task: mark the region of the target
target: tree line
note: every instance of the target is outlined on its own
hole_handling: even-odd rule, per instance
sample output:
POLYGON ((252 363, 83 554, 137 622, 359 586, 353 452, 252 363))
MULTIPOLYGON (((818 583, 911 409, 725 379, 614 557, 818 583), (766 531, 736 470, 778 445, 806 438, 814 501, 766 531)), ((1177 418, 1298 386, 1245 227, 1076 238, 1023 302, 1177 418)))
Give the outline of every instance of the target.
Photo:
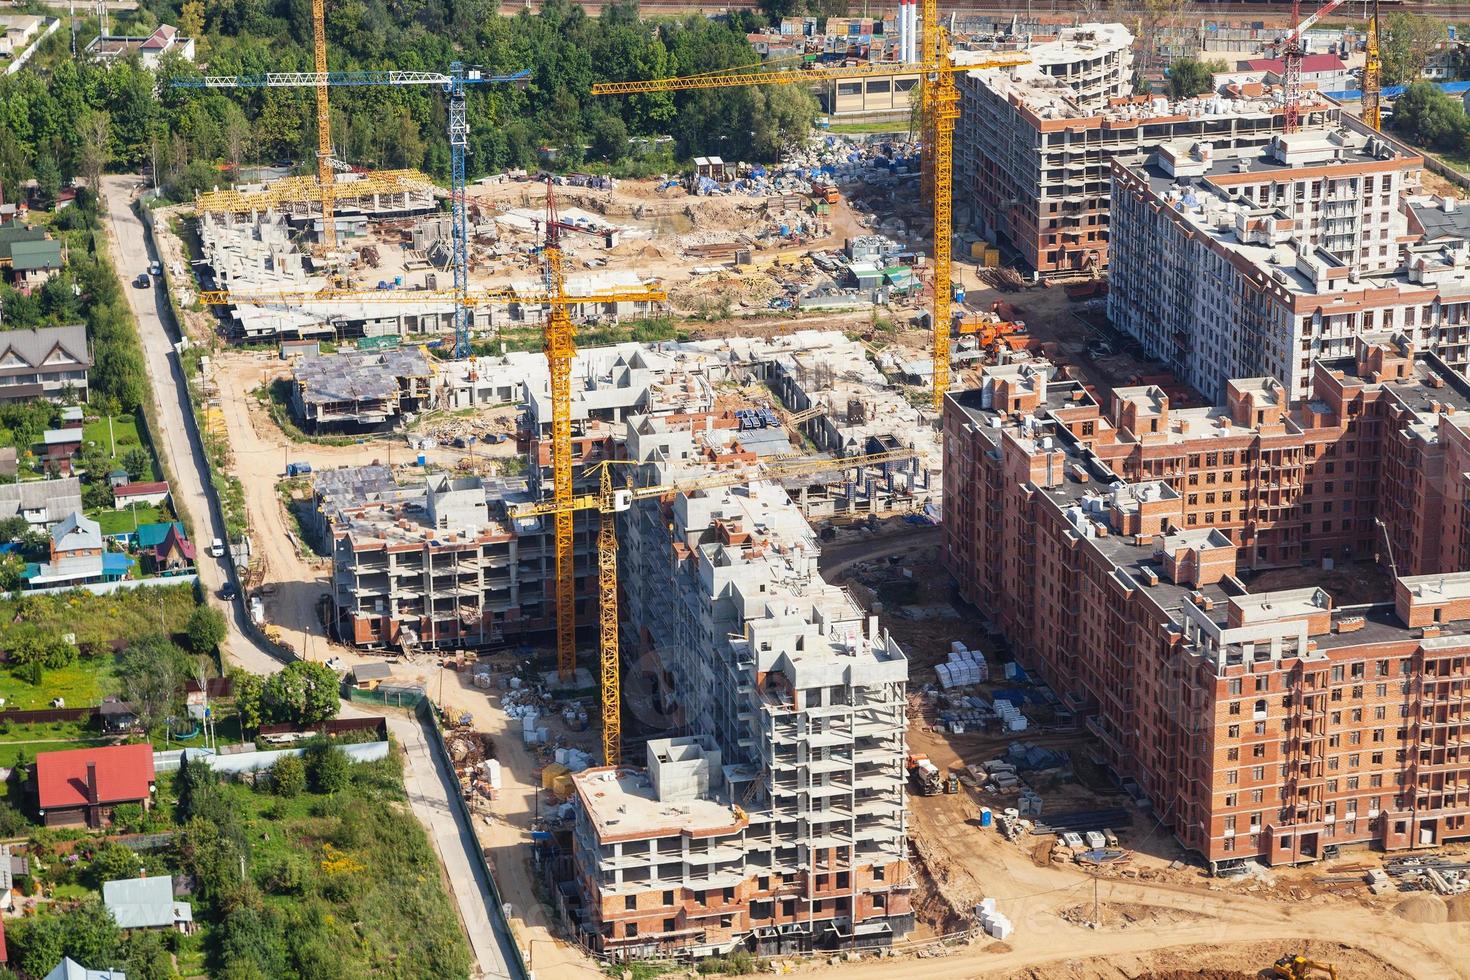
MULTIPOLYGON (((333 70, 447 70, 454 60, 495 73, 530 69, 527 86, 484 85, 470 87, 468 164, 471 177, 515 167, 607 168, 619 173, 671 169, 675 160, 706 152, 734 159, 773 159, 790 138, 806 133, 818 110, 812 93, 795 86, 604 97, 591 97, 590 86, 597 81, 654 78, 725 69, 759 61, 745 34, 767 21, 756 13, 643 20, 635 0, 614 0, 595 18, 568 0, 546 0, 539 12, 500 16, 497 0, 348 0, 326 4, 329 63, 333 70)), ((316 147, 315 105, 310 89, 199 89, 174 87, 172 81, 199 77, 199 67, 167 56, 156 80, 134 62, 72 60, 60 31, 31 69, 0 80, 0 178, 8 188, 21 179, 87 176, 107 167, 133 169, 156 164, 160 180, 180 197, 222 182, 231 167, 254 162, 310 159, 316 147)), ((311 4, 305 0, 145 0, 132 33, 168 21, 196 39, 196 58, 213 76, 313 70, 311 4)), ((431 86, 339 88, 332 91, 332 132, 338 157, 369 168, 421 168, 443 178, 449 171, 444 95, 431 86)))

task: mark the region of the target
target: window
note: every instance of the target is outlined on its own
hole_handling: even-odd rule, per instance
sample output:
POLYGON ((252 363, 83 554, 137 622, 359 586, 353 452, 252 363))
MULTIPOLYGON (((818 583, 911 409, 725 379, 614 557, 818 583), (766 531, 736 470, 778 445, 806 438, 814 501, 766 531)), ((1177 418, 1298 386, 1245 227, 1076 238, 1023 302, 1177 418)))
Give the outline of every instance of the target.
POLYGON ((663 924, 663 932, 673 932, 677 930, 677 918, 665 918, 663 924))
POLYGON ((1230 725, 1227 730, 1227 736, 1231 738, 1238 738, 1240 735, 1240 725, 1230 725))
POLYGON ((1237 805, 1237 795, 1232 793, 1233 794, 1227 794, 1224 798, 1224 806, 1231 809, 1237 805))
POLYGON ((662 904, 666 906, 671 906, 675 904, 674 893, 672 890, 663 891, 662 904))
POLYGON ((636 910, 637 906, 637 901, 636 896, 630 896, 625 897, 625 910, 630 910, 628 911, 636 910))
POLYGON ((1252 768, 1252 779, 1256 781, 1263 781, 1265 777, 1265 770, 1263 766, 1258 766, 1252 768))

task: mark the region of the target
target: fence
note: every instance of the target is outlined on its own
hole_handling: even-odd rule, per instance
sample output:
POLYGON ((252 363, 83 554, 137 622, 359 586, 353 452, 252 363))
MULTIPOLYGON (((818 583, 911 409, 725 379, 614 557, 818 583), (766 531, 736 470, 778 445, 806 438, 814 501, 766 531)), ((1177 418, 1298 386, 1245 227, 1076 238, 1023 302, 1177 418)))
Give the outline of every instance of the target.
POLYGON ((168 576, 164 578, 124 579, 108 582, 77 584, 44 588, 39 588, 0 594, 5 598, 13 598, 25 595, 60 594, 82 589, 97 595, 104 595, 119 591, 151 586, 192 584, 197 581, 197 574, 191 573, 168 576))
POLYGON ((364 690, 351 687, 347 688, 347 696, 350 701, 356 703, 414 709, 427 698, 423 687, 395 687, 380 687, 375 690, 364 690))
POLYGON ((33 724, 82 721, 89 720, 98 714, 98 706, 72 708, 54 708, 25 710, 17 709, 0 712, 0 723, 33 724))
MULTIPOLYGON (((504 910, 504 903, 481 847, 473 847, 474 858, 485 878, 491 898, 492 927, 506 939, 502 946, 508 950, 507 965, 515 980, 526 980, 531 974, 518 943, 516 943, 504 910)), ((453 783, 454 769, 433 704, 426 697, 417 704, 415 715, 427 733, 427 740, 436 756, 437 763, 450 777, 453 783)), ((474 820, 466 801, 456 787, 450 795, 458 817, 473 838, 474 820)))

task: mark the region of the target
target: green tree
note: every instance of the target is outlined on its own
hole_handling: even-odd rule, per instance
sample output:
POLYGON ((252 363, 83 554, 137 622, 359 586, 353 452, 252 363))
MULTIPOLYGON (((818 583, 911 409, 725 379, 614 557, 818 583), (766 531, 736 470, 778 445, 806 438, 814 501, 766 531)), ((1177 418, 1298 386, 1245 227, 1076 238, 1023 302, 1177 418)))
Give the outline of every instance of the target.
POLYGON ((56 201, 60 190, 62 178, 61 173, 54 156, 49 153, 43 153, 36 163, 36 176, 37 184, 43 203, 48 206, 52 206, 56 201))
POLYGON ((92 968, 105 968, 120 966, 121 934, 110 914, 98 900, 89 900, 68 911, 43 914, 6 930, 12 965, 17 965, 32 977, 43 977, 58 965, 63 957, 69 957, 92 968))
POLYGON ((129 879, 137 877, 142 869, 142 865, 136 853, 122 844, 111 842, 102 846, 89 864, 87 870, 87 881, 93 889, 100 891, 104 882, 129 879))
POLYGON ((1172 99, 1184 99, 1211 92, 1214 87, 1214 79, 1211 67, 1194 58, 1179 58, 1171 64, 1168 71, 1168 91, 1172 99))
POLYGON ((1419 79, 1427 59, 1437 43, 1447 36, 1445 21, 1435 17, 1399 12, 1388 16, 1382 29, 1382 81, 1384 85, 1406 84, 1419 79))
POLYGON ((1421 80, 1410 84, 1395 103, 1391 126, 1411 142, 1434 149, 1449 151, 1458 149, 1464 142, 1470 129, 1464 109, 1459 100, 1449 97, 1430 82, 1421 80))
POLYGON ((140 721, 147 731, 153 732, 169 717, 182 715, 182 699, 184 684, 193 674, 193 664, 190 658, 162 634, 152 634, 143 637, 129 645, 124 651, 121 663, 124 693, 135 706, 140 721))
POLYGON ((306 774, 304 765, 300 757, 295 755, 288 755, 280 757, 270 768, 270 786, 273 793, 279 796, 288 798, 298 796, 306 787, 306 774))
POLYGON ((218 609, 208 605, 200 605, 192 613, 185 627, 185 636, 189 647, 195 654, 210 654, 227 638, 228 629, 225 617, 218 609))
POLYGON ((19 665, 37 664, 46 669, 59 669, 75 662, 77 655, 76 647, 58 635, 29 623, 20 623, 6 632, 5 641, 10 661, 19 665))
POLYGON ((130 478, 135 481, 142 479, 147 475, 151 475, 152 465, 152 459, 148 452, 140 447, 135 447, 128 450, 121 459, 122 467, 127 471, 130 478))
POLYGON ((162 935, 154 930, 135 930, 127 939, 125 945, 126 975, 129 980, 173 980, 177 975, 174 969, 172 957, 162 935))
POLYGON ((323 794, 334 794, 347 788, 350 782, 350 762, 340 748, 322 739, 314 743, 307 748, 305 755, 306 774, 313 790, 323 794))
POLYGON ((272 722, 287 722, 299 725, 312 725, 335 717, 340 708, 339 692, 340 683, 336 674, 322 662, 297 661, 289 664, 266 681, 262 695, 262 715, 272 722))
POLYGON ((233 675, 233 690, 236 708, 239 715, 242 732, 256 730, 264 723, 263 695, 264 689, 264 680, 258 675, 242 672, 233 675))

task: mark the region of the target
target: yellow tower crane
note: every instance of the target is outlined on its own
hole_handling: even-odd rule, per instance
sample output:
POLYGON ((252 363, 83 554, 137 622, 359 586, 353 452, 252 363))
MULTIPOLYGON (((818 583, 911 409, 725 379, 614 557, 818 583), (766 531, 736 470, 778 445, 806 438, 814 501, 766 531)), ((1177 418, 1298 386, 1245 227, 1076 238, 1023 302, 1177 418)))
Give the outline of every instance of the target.
POLYGON ((692 492, 811 473, 875 466, 910 460, 920 455, 915 449, 903 449, 850 457, 794 460, 753 472, 744 469, 717 472, 683 481, 650 487, 619 487, 612 476, 614 465, 633 465, 631 461, 613 460, 597 464, 599 492, 507 508, 513 518, 572 515, 577 510, 596 510, 601 514, 598 542, 599 602, 599 638, 603 755, 605 765, 617 766, 621 759, 621 695, 619 661, 620 644, 617 587, 617 552, 616 515, 629 510, 634 502, 672 494, 692 492))
POLYGON ((937 0, 923 0, 923 43, 920 62, 867 64, 860 66, 759 71, 759 64, 729 71, 674 78, 597 83, 590 88, 593 95, 612 95, 764 85, 800 84, 833 80, 890 77, 920 73, 925 142, 926 189, 931 187, 934 228, 934 265, 932 323, 934 353, 933 409, 940 411, 950 382, 952 217, 952 159, 954 126, 959 114, 955 73, 987 68, 1016 66, 1030 61, 1024 54, 995 53, 967 64, 954 64, 948 35, 938 23, 937 0))
POLYGON ((315 88, 315 99, 317 118, 317 166, 323 222, 323 244, 328 250, 336 246, 335 222, 335 172, 332 162, 332 155, 327 70, 327 52, 325 34, 324 0, 312 0, 314 67, 317 77, 315 88))
POLYGON ((1381 129, 1381 63, 1379 7, 1378 0, 1373 0, 1372 11, 1367 27, 1365 64, 1363 74, 1361 104, 1361 119, 1376 131, 1381 129))

